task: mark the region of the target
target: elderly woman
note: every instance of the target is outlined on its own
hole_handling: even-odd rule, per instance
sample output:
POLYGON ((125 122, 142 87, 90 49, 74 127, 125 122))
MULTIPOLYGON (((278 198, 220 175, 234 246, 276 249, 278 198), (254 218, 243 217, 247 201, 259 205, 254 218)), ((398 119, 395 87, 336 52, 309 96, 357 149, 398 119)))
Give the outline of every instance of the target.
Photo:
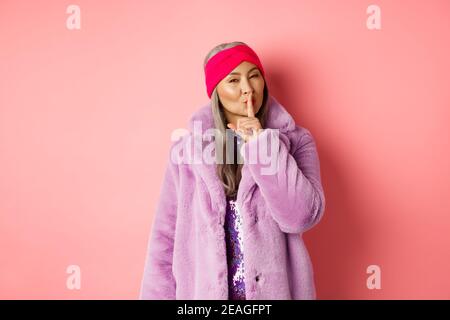
POLYGON ((262 64, 254 51, 242 41, 218 45, 206 55, 204 66, 209 103, 195 112, 190 120, 190 132, 173 143, 171 147, 171 156, 166 169, 149 242, 139 299, 213 299, 220 300, 295 299, 316 299, 311 259, 302 239, 302 233, 319 223, 325 208, 325 199, 321 181, 319 160, 315 142, 309 130, 296 124, 284 107, 269 93, 262 64), (192 161, 191 151, 204 153, 207 140, 193 141, 198 135, 193 133, 199 123, 202 136, 209 130, 214 129, 216 162, 192 161), (276 168, 267 168, 261 159, 271 149, 270 159, 276 168))

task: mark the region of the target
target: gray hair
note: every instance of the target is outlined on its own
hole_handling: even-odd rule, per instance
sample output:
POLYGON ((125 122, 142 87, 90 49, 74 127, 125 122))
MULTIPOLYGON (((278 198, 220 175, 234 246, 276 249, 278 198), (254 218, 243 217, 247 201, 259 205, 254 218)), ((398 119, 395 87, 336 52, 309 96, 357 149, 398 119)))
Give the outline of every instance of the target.
MULTIPOLYGON (((241 178, 241 172, 243 164, 235 163, 226 163, 225 157, 227 153, 227 143, 228 139, 224 139, 225 143, 222 144, 223 148, 223 152, 224 160, 217 163, 217 173, 223 185, 226 196, 233 197, 237 195, 238 186, 241 178)), ((215 128, 219 130, 224 138, 226 137, 227 122, 223 110, 223 106, 219 98, 216 87, 213 91, 211 97, 211 105, 215 128)), ((210 51, 209 51, 204 60, 204 67, 210 59, 211 58, 220 51, 239 45, 246 45, 244 42, 234 41, 235 42, 223 43, 216 46, 210 51)), ((264 92, 262 105, 258 112, 255 115, 259 120, 264 129, 268 108, 267 103, 269 94, 266 82, 264 88, 264 92)), ((232 150, 233 153, 236 152, 232 150)))

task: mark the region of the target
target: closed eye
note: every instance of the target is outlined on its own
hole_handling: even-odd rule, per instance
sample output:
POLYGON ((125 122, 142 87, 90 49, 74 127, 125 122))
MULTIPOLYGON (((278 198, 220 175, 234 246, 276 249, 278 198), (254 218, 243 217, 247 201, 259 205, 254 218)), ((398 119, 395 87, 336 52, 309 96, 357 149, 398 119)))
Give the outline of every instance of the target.
MULTIPOLYGON (((238 79, 233 79, 229 81, 230 83, 233 82, 238 81, 238 79)), ((254 75, 253 75, 249 78, 257 77, 260 75, 256 74, 254 75)))

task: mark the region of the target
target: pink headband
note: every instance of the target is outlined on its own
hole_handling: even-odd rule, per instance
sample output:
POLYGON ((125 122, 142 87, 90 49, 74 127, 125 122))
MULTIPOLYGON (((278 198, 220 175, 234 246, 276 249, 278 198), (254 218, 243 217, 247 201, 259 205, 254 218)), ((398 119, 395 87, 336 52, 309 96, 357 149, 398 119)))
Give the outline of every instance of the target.
POLYGON ((261 63, 255 52, 247 45, 238 45, 221 51, 209 59, 204 69, 208 97, 211 98, 212 93, 217 84, 235 68, 243 61, 247 61, 256 65, 264 77, 264 71, 261 63))

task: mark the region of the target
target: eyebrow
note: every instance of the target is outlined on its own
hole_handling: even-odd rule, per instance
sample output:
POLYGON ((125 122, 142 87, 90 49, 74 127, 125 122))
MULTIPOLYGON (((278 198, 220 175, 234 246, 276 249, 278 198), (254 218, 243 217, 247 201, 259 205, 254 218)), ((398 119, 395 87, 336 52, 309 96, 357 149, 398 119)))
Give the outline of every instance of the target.
MULTIPOLYGON (((240 73, 238 72, 233 72, 228 75, 240 75, 240 73)), ((254 70, 259 68, 255 67, 252 67, 254 68, 250 69, 248 73, 249 73, 254 70)))

